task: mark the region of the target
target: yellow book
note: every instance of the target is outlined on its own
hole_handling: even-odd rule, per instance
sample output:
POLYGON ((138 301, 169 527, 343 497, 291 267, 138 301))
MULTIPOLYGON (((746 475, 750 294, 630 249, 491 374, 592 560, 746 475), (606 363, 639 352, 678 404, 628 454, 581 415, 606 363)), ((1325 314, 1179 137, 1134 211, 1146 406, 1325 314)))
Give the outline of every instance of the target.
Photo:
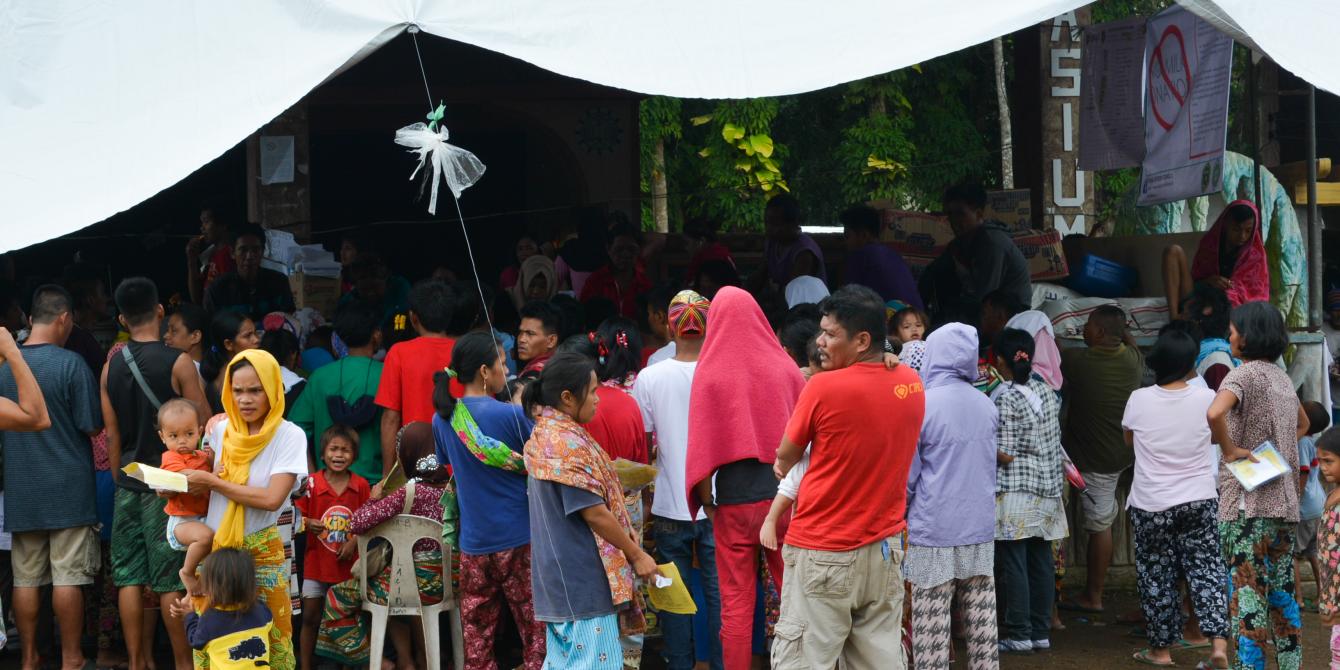
POLYGON ((642 490, 654 482, 657 472, 657 468, 653 466, 639 463, 623 458, 615 459, 612 464, 620 480, 625 492, 634 492, 642 490))
POLYGON ((133 462, 123 468, 123 472, 132 478, 143 483, 153 490, 160 491, 184 493, 188 491, 188 480, 184 474, 172 472, 137 462, 133 462))
POLYGON ((390 473, 387 473, 380 483, 383 488, 383 495, 387 495, 404 486, 407 481, 404 471, 398 459, 394 465, 390 473))
POLYGON ((668 563, 658 566, 661 576, 654 577, 648 589, 651 604, 657 611, 674 614, 695 614, 698 610, 686 585, 674 563, 668 563))

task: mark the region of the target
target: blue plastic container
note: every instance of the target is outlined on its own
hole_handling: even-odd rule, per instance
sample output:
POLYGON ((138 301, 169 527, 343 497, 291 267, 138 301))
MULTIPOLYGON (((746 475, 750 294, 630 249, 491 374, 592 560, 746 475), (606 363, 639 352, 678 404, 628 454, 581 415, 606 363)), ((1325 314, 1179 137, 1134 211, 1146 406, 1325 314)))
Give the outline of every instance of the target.
POLYGON ((1072 271, 1069 283, 1070 288, 1086 296, 1092 297, 1115 298, 1130 296, 1138 281, 1138 273, 1134 269, 1089 253, 1084 259, 1077 270, 1072 271))

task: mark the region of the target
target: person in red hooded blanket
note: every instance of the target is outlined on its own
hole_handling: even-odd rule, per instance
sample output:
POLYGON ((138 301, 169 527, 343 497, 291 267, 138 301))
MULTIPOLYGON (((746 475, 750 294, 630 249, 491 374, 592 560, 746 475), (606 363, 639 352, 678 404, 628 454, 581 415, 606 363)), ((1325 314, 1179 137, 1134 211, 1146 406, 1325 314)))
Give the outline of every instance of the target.
POLYGON ((1171 319, 1183 318, 1181 302, 1190 296, 1196 283, 1205 283, 1226 292, 1233 307, 1252 301, 1270 301, 1270 283, 1259 213, 1255 205, 1248 200, 1236 200, 1229 204, 1201 240, 1193 260, 1188 266, 1185 251, 1176 244, 1165 249, 1163 263, 1164 281, 1171 319))
MULTIPOLYGON (((690 391, 686 483, 691 519, 701 506, 713 524, 721 602, 721 638, 725 670, 750 668, 760 552, 764 557, 780 592, 783 563, 779 550, 765 550, 758 535, 778 487, 773 471, 776 450, 805 381, 794 362, 787 356, 757 303, 746 291, 733 287, 722 287, 712 303, 708 326, 690 391)), ((778 542, 783 541, 788 518, 778 522, 778 542)))

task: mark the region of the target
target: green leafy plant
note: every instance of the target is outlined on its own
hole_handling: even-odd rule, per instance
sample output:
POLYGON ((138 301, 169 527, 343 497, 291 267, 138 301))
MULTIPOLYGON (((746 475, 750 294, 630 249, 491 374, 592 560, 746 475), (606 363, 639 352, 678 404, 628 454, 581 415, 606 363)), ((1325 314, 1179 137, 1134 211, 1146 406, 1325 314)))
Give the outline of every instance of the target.
POLYGON ((697 160, 690 163, 699 187, 697 194, 683 202, 686 215, 711 217, 722 222, 723 229, 761 230, 763 205, 772 192, 790 190, 781 168, 785 148, 771 137, 771 124, 779 112, 776 98, 743 100, 720 101, 707 113, 691 117, 692 140, 698 148, 694 153, 697 160))

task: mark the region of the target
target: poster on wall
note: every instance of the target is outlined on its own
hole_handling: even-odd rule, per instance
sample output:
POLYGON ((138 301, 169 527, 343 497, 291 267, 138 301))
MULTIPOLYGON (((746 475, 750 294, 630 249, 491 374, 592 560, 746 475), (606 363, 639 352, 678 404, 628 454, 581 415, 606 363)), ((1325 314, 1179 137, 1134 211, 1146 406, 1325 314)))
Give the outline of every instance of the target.
POLYGON ((1146 20, 1143 16, 1091 26, 1085 33, 1080 109, 1079 168, 1087 171, 1108 170, 1139 166, 1144 154, 1144 128, 1142 114, 1143 94, 1142 65, 1144 60, 1146 20))
POLYGON ((1142 166, 1139 205, 1154 205, 1220 191, 1226 137, 1228 104, 1232 65, 1233 41, 1210 24, 1178 6, 1173 6, 1150 19, 1146 35, 1144 76, 1146 80, 1145 113, 1145 156, 1142 166))

